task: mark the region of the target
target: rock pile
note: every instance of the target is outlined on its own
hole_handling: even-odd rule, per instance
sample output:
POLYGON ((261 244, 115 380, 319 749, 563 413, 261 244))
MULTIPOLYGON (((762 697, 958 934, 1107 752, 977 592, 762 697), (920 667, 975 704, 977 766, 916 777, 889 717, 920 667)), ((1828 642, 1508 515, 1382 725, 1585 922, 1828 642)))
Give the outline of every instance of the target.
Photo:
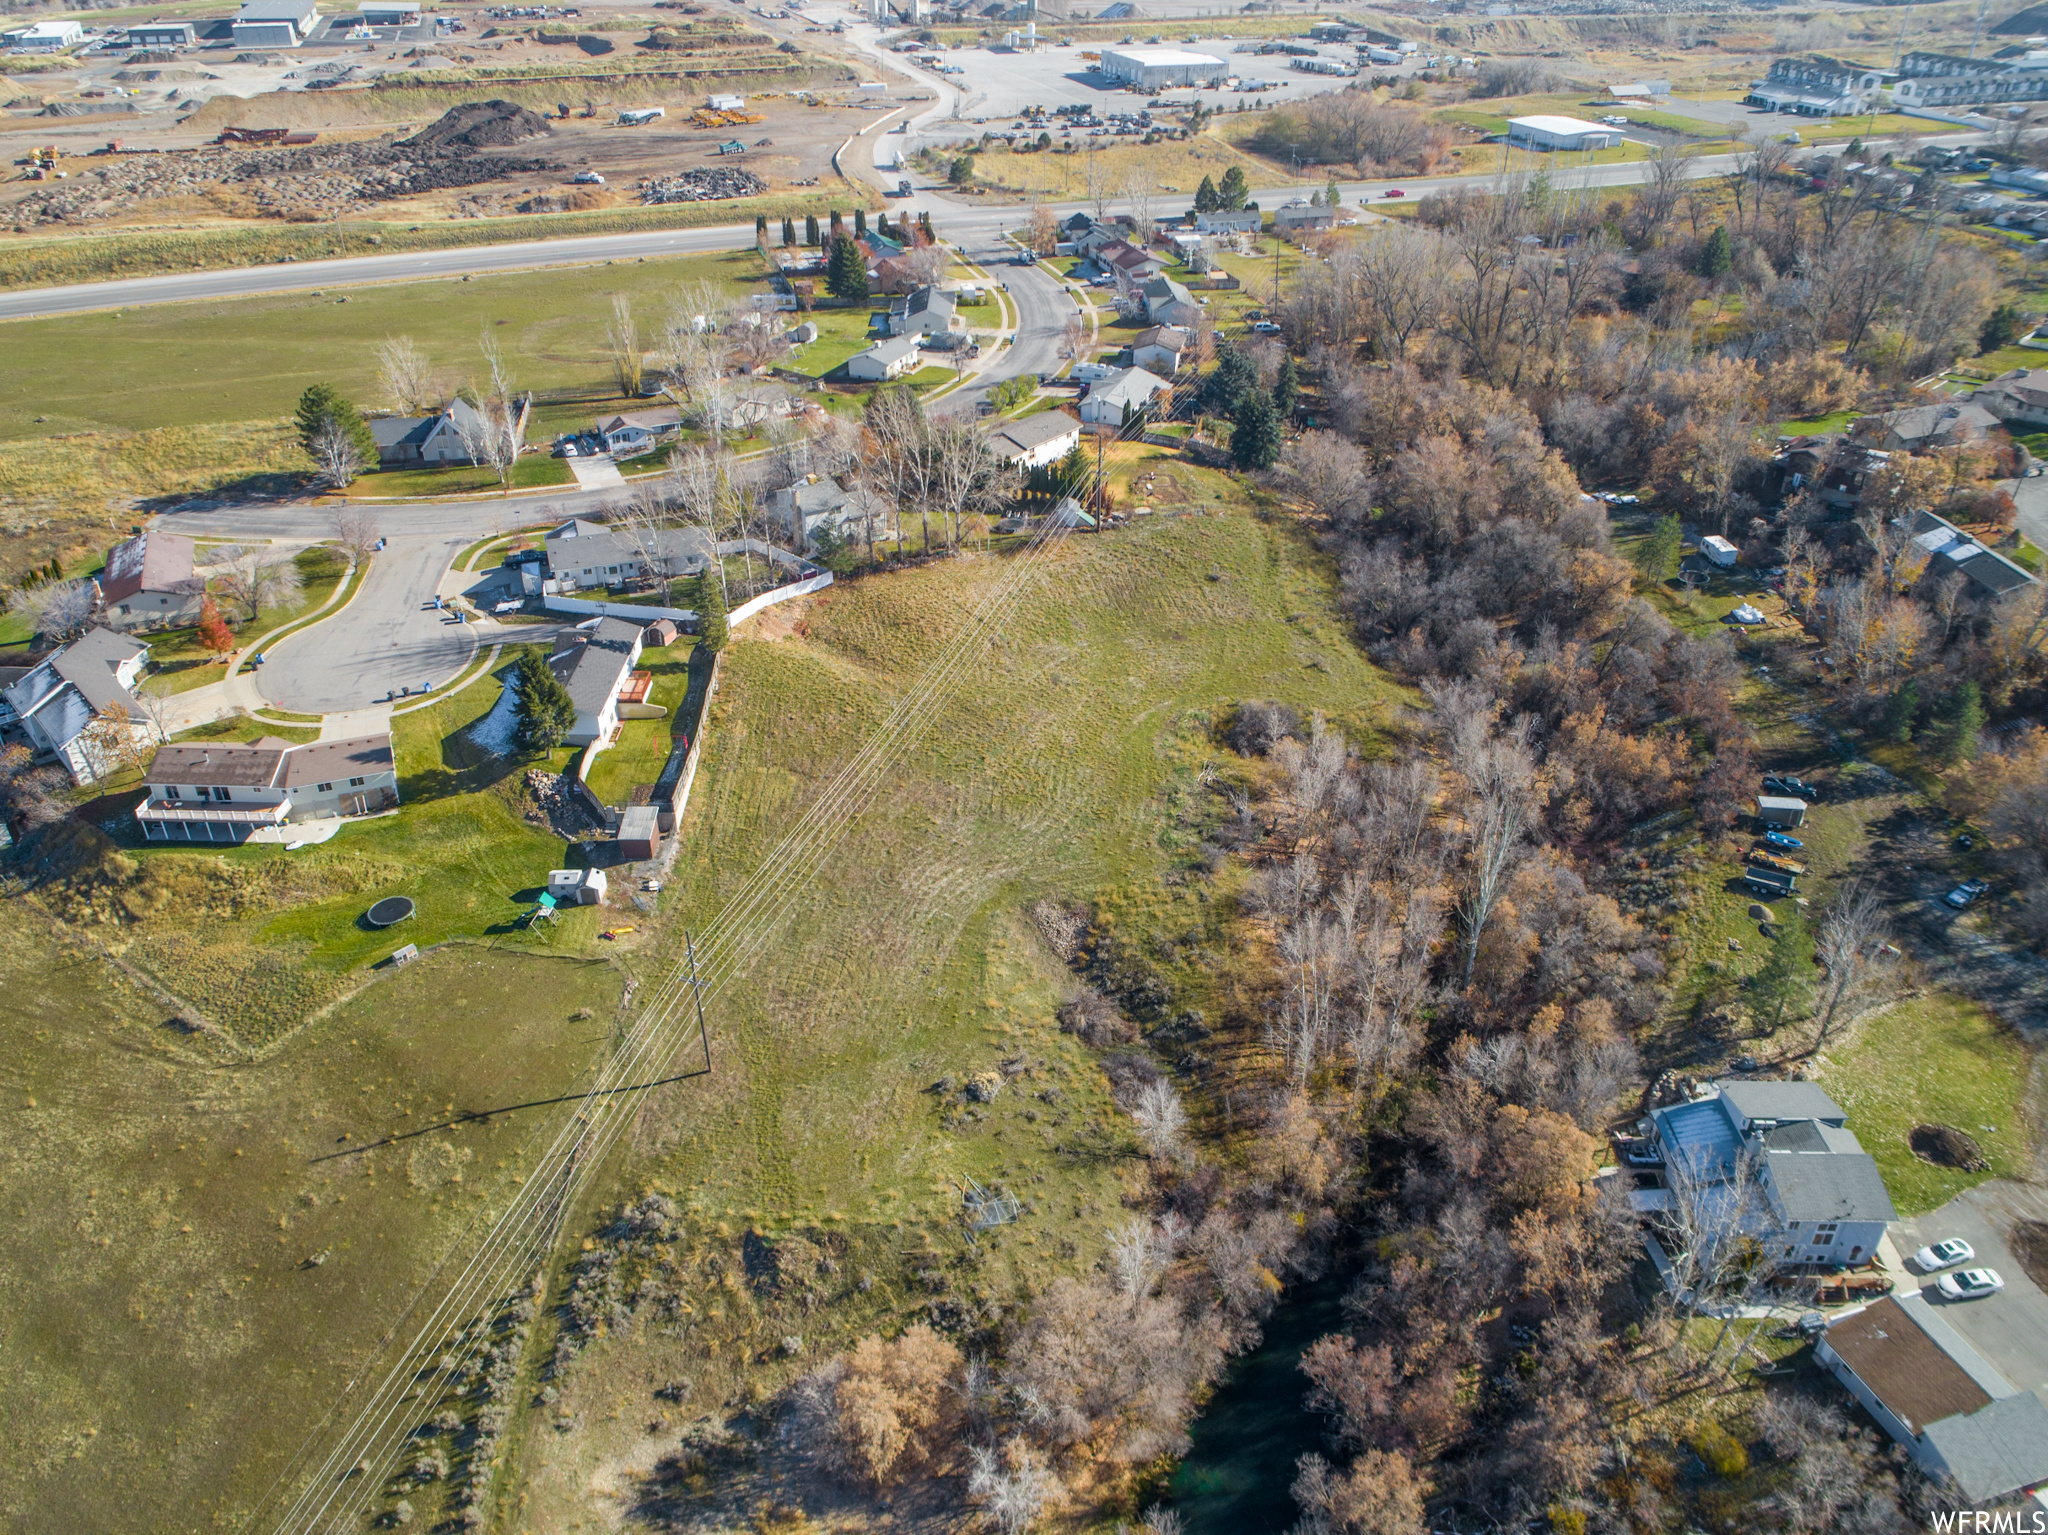
POLYGON ((647 204, 677 203, 757 196, 766 190, 766 183, 762 178, 744 170, 715 166, 698 168, 647 183, 642 189, 642 201, 647 204))
POLYGON ((601 830, 601 824, 565 776, 531 768, 526 775, 526 788, 538 814, 529 814, 529 820, 537 820, 566 842, 582 840, 601 830))
POLYGON ((40 225, 87 223, 122 216, 146 201, 205 196, 224 190, 250 200, 262 215, 297 220, 341 218, 378 203, 427 191, 452 190, 508 177, 560 171, 554 162, 483 152, 551 132, 539 115, 508 101, 461 105, 408 141, 389 136, 361 142, 255 150, 212 146, 189 152, 118 158, 26 196, 14 206, 14 227, 18 232, 40 225))

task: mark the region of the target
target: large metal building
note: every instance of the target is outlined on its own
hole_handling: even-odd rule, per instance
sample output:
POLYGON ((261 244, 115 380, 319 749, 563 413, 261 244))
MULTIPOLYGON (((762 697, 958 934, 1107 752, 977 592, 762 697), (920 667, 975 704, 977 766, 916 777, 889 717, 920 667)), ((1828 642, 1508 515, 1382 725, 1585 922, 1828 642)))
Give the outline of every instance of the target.
POLYGON ((1509 142, 1520 147, 1541 150, 1579 150, 1604 148, 1621 141, 1622 134, 1613 128, 1568 117, 1551 115, 1509 118, 1509 142))
POLYGON ((232 22, 231 31, 234 42, 241 47, 296 47, 305 42, 318 25, 317 0, 245 0, 232 22))
POLYGON ((1195 85, 1219 85, 1230 71, 1224 61, 1211 55, 1164 48, 1108 50, 1102 52, 1101 73, 1111 79, 1148 90, 1195 85))

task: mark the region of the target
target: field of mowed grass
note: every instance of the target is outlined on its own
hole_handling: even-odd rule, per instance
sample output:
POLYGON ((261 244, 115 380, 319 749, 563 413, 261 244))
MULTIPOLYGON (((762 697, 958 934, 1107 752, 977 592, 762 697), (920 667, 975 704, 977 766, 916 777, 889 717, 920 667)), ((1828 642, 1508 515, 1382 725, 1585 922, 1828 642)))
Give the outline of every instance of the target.
MULTIPOLYGON (((390 405, 379 388, 376 347, 389 336, 410 335, 450 389, 480 375, 479 335, 487 332, 502 349, 520 388, 608 391, 613 385, 604 339, 614 293, 631 299, 649 344, 678 286, 706 279, 740 295, 764 277, 760 255, 751 249, 721 254, 640 260, 609 265, 404 283, 358 285, 305 293, 157 305, 128 310, 6 322, 0 329, 9 363, 0 373, 0 439, 45 438, 81 431, 132 431, 287 418, 306 386, 329 382, 365 409, 390 405), (109 389, 103 377, 76 364, 81 356, 121 358, 122 387, 109 389)), ((43 459, 68 457, 76 447, 38 450, 43 459)), ((10 491, 5 463, 0 460, 0 499, 10 491)))
MULTIPOLYGON (((1028 1281, 1087 1268, 1117 1220, 1137 1146, 1090 1053, 1052 1017, 1074 984, 1027 918, 1038 899, 1092 904, 1103 922, 1134 941, 1174 940, 1161 967, 1186 1005, 1215 1011, 1226 982, 1214 953, 1228 904, 1175 871, 1199 855, 1198 817, 1222 803, 1208 779, 1245 773, 1214 731, 1240 699, 1266 697, 1325 714, 1371 752, 1398 691, 1357 652, 1335 612, 1335 574, 1292 527, 1236 510, 1071 539, 1039 568, 1000 636, 886 773, 873 808, 850 823, 784 923, 733 983, 707 997, 716 1074, 659 1092, 640 1122, 641 1159, 618 1172, 620 1190, 662 1189, 682 1207, 691 1254, 734 1252, 741 1233, 829 1232, 874 1265, 874 1292, 784 1323, 767 1301, 722 1294, 683 1341, 646 1328, 614 1330, 561 1385, 573 1427, 548 1439, 524 1514, 530 1528, 566 1528, 595 1514, 585 1469, 648 1450, 646 1390, 681 1373, 696 1381, 692 1402, 772 1388, 868 1326, 899 1327, 932 1304, 914 1270, 959 1271, 977 1298, 1008 1305, 1028 1281), (965 1178, 1012 1189, 1026 1205, 1022 1219, 968 1249, 958 1217, 965 1178), (1021 1074, 976 1116, 961 1113, 960 1083, 1008 1063, 1021 1074), (803 1333, 803 1357, 779 1361, 772 1345, 783 1329, 803 1333)), ((738 630, 729 650, 663 913, 700 933, 856 750, 1018 556, 973 554, 911 572, 850 582, 793 605, 771 636, 738 630)))
POLYGON ((351 1000, 269 1062, 226 1066, 206 1040, 167 1023, 169 1009, 102 961, 90 944, 20 901, 0 940, 10 1005, 0 1009, 0 1068, 9 1133, 0 1140, 0 1365, 11 1385, 0 1397, 0 1520, 8 1529, 175 1533, 238 1528, 464 1229, 500 1206, 566 1108, 503 1114, 436 1131, 460 1115, 576 1092, 604 1048, 625 977, 606 962, 460 947, 431 953, 351 1000))
POLYGON ((1937 1208, 1960 1191, 1993 1177, 2025 1178, 2030 1174, 2029 1130, 2021 1112, 2032 1055, 2025 1042, 1972 999, 1942 990, 1914 998, 1858 1025, 1844 1042, 1827 1050, 1819 1081, 1849 1114, 1849 1125, 1878 1164, 1899 1212, 1909 1216, 1937 1208), (1941 1124, 1964 1131, 1979 1143, 1992 1165, 1987 1173, 1939 1167, 1914 1155, 1907 1138, 1916 1125, 1941 1124))

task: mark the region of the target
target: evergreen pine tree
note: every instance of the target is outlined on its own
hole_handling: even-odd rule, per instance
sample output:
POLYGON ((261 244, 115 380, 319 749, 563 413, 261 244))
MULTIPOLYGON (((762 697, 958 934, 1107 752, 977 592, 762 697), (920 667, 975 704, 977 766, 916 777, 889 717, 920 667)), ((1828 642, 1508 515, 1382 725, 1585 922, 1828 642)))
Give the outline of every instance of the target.
POLYGON ((807 214, 805 224, 805 237, 804 242, 807 247, 818 248, 821 244, 821 240, 818 222, 816 214, 807 214))
POLYGON ((1811 981, 1808 957, 1810 945, 1797 907, 1787 902, 1782 917, 1773 916, 1774 930, 1764 963, 1751 978, 1749 990, 1752 1009, 1767 1034, 1775 1032, 1783 1023, 1788 1013, 1797 1010, 1809 992, 1811 981))
POLYGON ((1243 398, 1257 383, 1256 369, 1246 355, 1234 347, 1219 348, 1216 366, 1204 384, 1204 405, 1218 415, 1233 416, 1243 398))
POLYGON ((1244 208, 1249 194, 1248 184, 1242 168, 1233 163, 1227 170, 1217 189, 1222 209, 1235 211, 1244 208))
POLYGON ((546 752, 560 744, 576 721, 576 707, 566 688, 536 651, 527 651, 518 663, 515 681, 516 742, 523 750, 536 753, 546 752))
POLYGON ((766 214, 757 214, 756 227, 756 243, 760 246, 766 246, 769 236, 769 228, 766 214))
POLYGON ((1635 563, 1642 574, 1650 583, 1660 583, 1669 580, 1676 574, 1682 550, 1682 528, 1677 516, 1668 516, 1657 520, 1649 534, 1635 550, 1635 563))
POLYGON ((694 605, 698 616, 698 640, 701 647, 714 654, 722 650, 729 639, 727 611, 723 582, 715 569, 708 568, 698 579, 698 589, 694 605))
POLYGON ((1998 305, 1991 311, 1980 330, 1979 341, 1980 354, 1995 351, 2015 343, 2020 333, 2021 316, 2017 305, 2009 302, 1998 305))
POLYGON ((1881 737, 1904 745, 1911 741, 1920 706, 1920 693, 1916 680, 1908 678, 1888 697, 1880 728, 1881 737))
POLYGON ((1270 469, 1279 459, 1281 448, 1281 427, 1272 396, 1263 389, 1255 387, 1245 394, 1233 418, 1232 455, 1237 468, 1247 473, 1270 469))
POLYGON ((864 210, 856 209, 853 215, 853 224, 855 236, 857 238, 866 234, 866 222, 864 210))
POLYGON ((793 221, 790 216, 785 215, 782 220, 782 244, 786 247, 793 247, 796 243, 793 221))
POLYGON ((1282 423, 1291 418, 1299 393, 1298 374, 1292 354, 1283 354, 1277 372, 1272 394, 1274 407, 1282 423))
POLYGON ((1945 764, 1952 765, 1975 758, 1979 748, 1978 738, 1987 718, 1979 684, 1973 679, 1963 681, 1949 693, 1942 712, 1941 757, 1945 764))
POLYGON ((841 235, 833 241, 828 257, 827 270, 827 290, 834 296, 853 304, 865 303, 870 295, 865 257, 860 248, 848 237, 841 235))
POLYGON ((1732 244, 1726 225, 1717 225, 1702 248, 1699 260, 1699 274, 1710 280, 1717 280, 1727 274, 1731 268, 1733 259, 1732 244))
POLYGON ((295 413, 295 425, 300 442, 309 456, 316 456, 316 445, 322 433, 331 423, 349 436, 368 463, 376 463, 377 446, 368 426, 361 418, 353 404, 331 386, 322 383, 309 386, 303 393, 295 413))
POLYGON ((1220 205, 1220 198, 1212 177, 1205 173, 1195 195, 1194 206, 1197 212, 1216 212, 1220 205))

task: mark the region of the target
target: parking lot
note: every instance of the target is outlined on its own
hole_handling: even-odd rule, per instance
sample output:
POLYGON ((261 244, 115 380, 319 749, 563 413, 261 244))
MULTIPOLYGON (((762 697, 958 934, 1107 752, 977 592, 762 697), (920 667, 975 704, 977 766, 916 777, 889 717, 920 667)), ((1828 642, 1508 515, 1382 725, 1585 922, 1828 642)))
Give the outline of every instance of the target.
POLYGON ((1996 1269, 2006 1286, 1998 1293, 1971 1301, 1948 1301, 1936 1289, 1937 1276, 1919 1274, 1908 1268, 1893 1272, 1901 1301, 1917 1292, 1934 1316, 1943 1321, 2016 1388, 2041 1392, 2048 1387, 2048 1297, 2032 1280, 2010 1247, 2008 1235, 2017 1221, 2048 1222, 2048 1189, 2001 1179, 1978 1185, 1925 1216, 1895 1222, 1890 1236, 1904 1263, 1919 1246, 1958 1236, 1976 1249, 1969 1266, 1996 1269))

